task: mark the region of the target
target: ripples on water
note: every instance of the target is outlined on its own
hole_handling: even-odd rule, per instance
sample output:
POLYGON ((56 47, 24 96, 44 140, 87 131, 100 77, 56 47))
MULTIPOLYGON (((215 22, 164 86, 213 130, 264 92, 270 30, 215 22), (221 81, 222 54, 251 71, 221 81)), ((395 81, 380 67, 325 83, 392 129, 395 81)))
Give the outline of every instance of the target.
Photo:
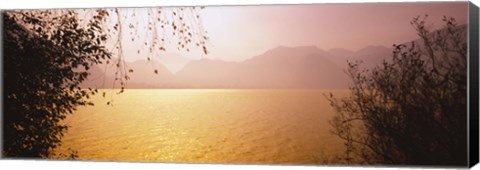
POLYGON ((64 152, 68 147, 78 151, 79 159, 86 160, 175 162, 214 163, 293 164, 309 164, 322 162, 321 157, 343 153, 343 142, 330 134, 328 121, 334 112, 323 94, 332 91, 337 94, 346 94, 345 90, 128 90, 123 94, 113 96, 114 107, 106 105, 107 99, 98 95, 92 99, 96 106, 82 107, 65 121, 71 126, 63 139, 63 145, 56 152, 64 152))

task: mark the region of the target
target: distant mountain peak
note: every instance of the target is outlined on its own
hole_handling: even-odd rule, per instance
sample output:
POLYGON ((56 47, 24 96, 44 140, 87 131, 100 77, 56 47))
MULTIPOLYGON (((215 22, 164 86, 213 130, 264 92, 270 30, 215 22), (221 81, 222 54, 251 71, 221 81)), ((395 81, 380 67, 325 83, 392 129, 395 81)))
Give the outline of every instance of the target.
POLYGON ((376 53, 389 53, 393 50, 392 49, 384 46, 378 45, 370 45, 365 47, 361 49, 360 49, 355 52, 356 53, 359 55, 370 55, 376 53))
POLYGON ((329 49, 327 52, 333 55, 338 56, 342 56, 344 57, 353 55, 355 53, 354 51, 342 48, 331 48, 333 49, 329 49))
POLYGON ((352 50, 341 48, 331 48, 333 49, 329 49, 328 52, 335 51, 343 51, 354 52, 352 50))
POLYGON ((257 57, 274 56, 302 56, 316 54, 324 54, 327 52, 323 50, 317 47, 317 46, 312 45, 310 46, 280 46, 273 48, 269 50, 257 57))
POLYGON ((359 52, 369 50, 383 50, 388 49, 390 48, 380 45, 369 45, 367 46, 362 48, 356 51, 357 52, 359 52))
POLYGON ((314 45, 308 45, 306 46, 278 46, 272 49, 268 50, 269 51, 287 50, 302 50, 306 51, 304 50, 311 51, 325 51, 321 49, 314 45))

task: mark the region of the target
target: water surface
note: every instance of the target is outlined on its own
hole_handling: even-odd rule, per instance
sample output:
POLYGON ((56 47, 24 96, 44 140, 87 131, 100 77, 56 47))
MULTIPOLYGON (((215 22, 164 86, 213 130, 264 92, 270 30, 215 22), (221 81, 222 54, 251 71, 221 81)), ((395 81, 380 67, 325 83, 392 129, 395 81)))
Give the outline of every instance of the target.
MULTIPOLYGON (((79 159, 86 160, 131 161, 176 162, 217 163, 303 164, 322 163, 325 157, 343 153, 343 142, 330 134, 328 121, 334 113, 323 94, 333 92, 338 95, 346 95, 346 90, 134 90, 129 89, 122 95, 113 95, 113 106, 106 105, 110 97, 103 98, 100 94, 92 98, 96 106, 82 107, 67 118, 66 122, 71 126, 63 139, 63 145, 57 151, 63 153, 67 147, 78 151, 79 159)), ((104 90, 109 94, 112 90, 104 90)))

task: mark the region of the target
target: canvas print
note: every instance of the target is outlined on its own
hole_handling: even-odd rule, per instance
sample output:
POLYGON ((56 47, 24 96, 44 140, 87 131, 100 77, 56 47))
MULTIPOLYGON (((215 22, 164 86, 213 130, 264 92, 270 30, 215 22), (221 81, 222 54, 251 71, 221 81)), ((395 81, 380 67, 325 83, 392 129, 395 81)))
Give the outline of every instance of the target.
POLYGON ((144 162, 305 165, 358 165, 467 166, 467 120, 468 2, 432 2, 427 3, 372 3, 280 5, 135 8, 10 10, 2 12, 3 99, 2 122, 2 157, 6 159, 36 159, 144 162))

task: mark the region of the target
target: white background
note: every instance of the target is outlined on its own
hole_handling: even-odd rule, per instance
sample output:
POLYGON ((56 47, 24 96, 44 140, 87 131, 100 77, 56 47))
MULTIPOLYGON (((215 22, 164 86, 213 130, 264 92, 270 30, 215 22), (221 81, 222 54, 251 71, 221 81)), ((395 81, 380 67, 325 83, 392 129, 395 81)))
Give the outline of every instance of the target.
MULTIPOLYGON (((310 3, 340 3, 363 2, 424 2, 427 0, 385 0, 381 1, 377 0, 176 0, 111 0, 102 0, 98 1, 88 0, 44 0, 40 1, 32 0, 2 0, 0 3, 0 9, 27 9, 50 8, 70 8, 103 7, 134 7, 157 6, 181 6, 204 5, 235 5, 258 4, 287 4, 310 3)), ((0 160, 0 169, 47 169, 52 170, 59 169, 63 170, 68 169, 76 170, 106 169, 118 169, 122 170, 137 169, 210 169, 214 170, 227 169, 249 169, 274 170, 297 169, 305 170, 322 169, 360 169, 364 170, 383 169, 387 169, 384 167, 372 167, 368 168, 360 167, 337 167, 315 166, 284 166, 262 165, 228 165, 196 164, 137 163, 100 162, 68 161, 21 160, 0 160)), ((480 5, 480 0, 472 0, 477 6, 480 5)), ((425 168, 401 168, 404 169, 427 169, 425 168)), ((480 166, 478 164, 474 169, 479 170, 480 166)), ((437 1, 446 1, 444 0, 434 0, 437 1)), ((399 169, 397 168, 388 168, 391 169, 399 169)))

